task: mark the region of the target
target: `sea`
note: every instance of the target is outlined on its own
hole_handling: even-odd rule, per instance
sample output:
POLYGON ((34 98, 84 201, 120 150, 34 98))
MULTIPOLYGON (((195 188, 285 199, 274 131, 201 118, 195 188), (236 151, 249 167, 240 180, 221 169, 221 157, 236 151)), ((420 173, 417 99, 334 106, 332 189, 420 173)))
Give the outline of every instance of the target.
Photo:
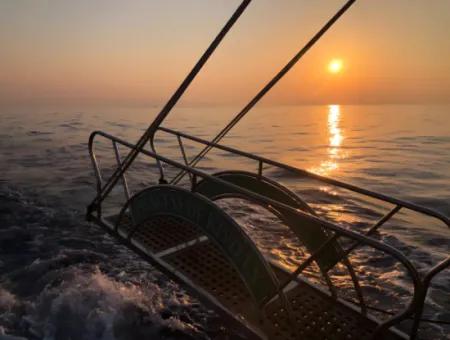
MULTIPOLYGON (((0 339, 234 339, 238 337, 217 315, 152 266, 118 243, 97 226, 86 221, 85 210, 96 194, 96 181, 88 151, 88 138, 93 130, 102 130, 134 144, 161 108, 156 106, 147 108, 106 108, 50 110, 42 109, 0 109, 0 339)), ((450 106, 442 105, 331 105, 261 106, 252 111, 222 140, 222 144, 377 192, 424 206, 448 217, 450 213, 450 106)), ((316 180, 312 180, 266 164, 262 174, 282 184, 300 196, 322 217, 351 230, 363 233, 394 206, 316 180)), ((450 228, 438 220, 403 209, 372 237, 399 250, 417 267, 421 276, 450 254, 450 228)), ((370 305, 386 312, 372 312, 383 319, 405 308, 410 301, 413 288, 405 268, 395 259, 367 246, 361 246, 349 255, 370 305)), ((278 219, 257 205, 239 200, 227 199, 217 203, 237 220, 267 257, 288 269, 293 269, 309 254, 278 219)), ((185 106, 174 110, 163 125, 210 141, 237 112, 238 108, 227 106, 185 106)), ((450 339, 450 272, 448 268, 434 278, 427 299, 423 317, 438 323, 424 322, 419 336, 424 339, 450 339)), ((230 169, 257 172, 259 163, 228 152, 213 150, 197 166, 208 174, 230 169)), ((134 193, 158 182, 159 172, 154 159, 140 155, 126 175, 130 188, 134 193)), ((117 165, 111 141, 99 138, 94 145, 103 178, 107 179, 117 165)), ((174 136, 160 132, 156 136, 155 150, 162 155, 183 162, 178 142, 174 136)), ((339 265, 329 273, 343 299, 354 299, 348 273, 339 265)), ((125 201, 124 192, 119 182, 105 202, 105 212, 114 213, 125 201)), ((197 143, 183 139, 187 158, 191 159, 202 148, 197 143)), ((306 279, 319 285, 324 283, 313 265, 304 274, 306 279)), ((168 181, 177 171, 167 164, 164 168, 168 181)), ((120 154, 124 158, 129 150, 121 145, 120 154)), ((406 321, 398 327, 407 330, 411 322, 406 321)), ((190 185, 186 175, 181 185, 190 185)))

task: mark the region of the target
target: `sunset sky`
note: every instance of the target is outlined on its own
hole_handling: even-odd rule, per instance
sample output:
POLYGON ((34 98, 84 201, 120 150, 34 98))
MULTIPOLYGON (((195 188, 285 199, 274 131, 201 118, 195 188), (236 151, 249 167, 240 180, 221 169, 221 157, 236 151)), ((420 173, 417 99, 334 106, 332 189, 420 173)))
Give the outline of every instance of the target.
MULTIPOLYGON (((228 0, 140 0, 130 1, 108 0, 0 0, 0 107, 28 106, 71 107, 94 105, 115 106, 155 106, 166 101, 240 2, 228 0)), ((450 103, 450 0, 359 0, 347 13, 264 100, 263 104, 301 104, 450 103), (342 61, 340 72, 330 72, 329 63, 335 59, 342 61)), ((336 0, 307 1, 293 0, 254 0, 183 98, 181 105, 201 105, 244 104, 291 58, 344 2, 336 0)))

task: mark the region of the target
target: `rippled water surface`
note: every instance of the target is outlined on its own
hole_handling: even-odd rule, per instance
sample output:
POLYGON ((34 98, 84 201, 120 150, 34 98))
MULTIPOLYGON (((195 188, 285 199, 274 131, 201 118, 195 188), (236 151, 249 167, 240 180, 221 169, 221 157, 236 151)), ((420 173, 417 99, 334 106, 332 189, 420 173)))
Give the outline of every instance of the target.
MULTIPOLYGON (((0 223, 0 333, 35 339, 136 339, 144 337, 169 339, 186 338, 227 338, 227 334, 217 317, 157 271, 108 237, 101 230, 84 222, 84 208, 94 196, 95 183, 87 150, 87 141, 91 130, 101 129, 134 143, 158 110, 123 109, 52 112, 41 111, 0 112, 0 223)), ((448 216, 450 212, 450 108, 445 106, 331 106, 265 107, 251 113, 221 142, 262 156, 426 206, 448 216)), ((266 166, 264 175, 285 185, 302 197, 323 217, 362 232, 391 207, 318 182, 309 181, 282 170, 266 166)), ((402 213, 374 237, 402 250, 423 273, 450 252, 448 228, 438 222, 409 213, 402 213)), ((293 268, 305 255, 304 249, 278 220, 258 207, 238 201, 225 201, 220 204, 240 222, 269 258, 287 268, 293 268)), ((407 301, 411 287, 402 267, 394 261, 363 247, 351 256, 370 301, 386 309, 394 299, 402 307, 407 301)), ((236 110, 232 108, 178 108, 165 125, 209 140, 215 135, 236 110)), ((450 274, 448 270, 437 277, 428 298, 426 317, 443 320, 450 320, 450 274)), ((210 173, 224 169, 243 169, 256 172, 258 163, 214 150, 199 166, 210 173)), ((131 169, 128 180, 132 189, 137 190, 157 181, 158 172, 154 161, 141 157, 131 169)), ((115 165, 110 142, 99 140, 95 147, 105 178, 115 165)), ((164 155, 182 161, 176 138, 159 133, 156 148, 164 155)), ((346 294, 348 283, 343 268, 336 268, 332 274, 337 286, 346 294)), ((445 338, 450 328, 429 326, 424 331, 425 337, 445 338)), ((122 187, 116 187, 107 206, 111 208, 123 201, 122 187)), ((185 146, 189 158, 199 150, 199 146, 186 141, 185 146)), ((310 280, 320 282, 320 276, 311 268, 307 274, 310 280)), ((123 156, 128 150, 121 148, 123 156)), ((167 168, 168 175, 174 170, 167 168)))

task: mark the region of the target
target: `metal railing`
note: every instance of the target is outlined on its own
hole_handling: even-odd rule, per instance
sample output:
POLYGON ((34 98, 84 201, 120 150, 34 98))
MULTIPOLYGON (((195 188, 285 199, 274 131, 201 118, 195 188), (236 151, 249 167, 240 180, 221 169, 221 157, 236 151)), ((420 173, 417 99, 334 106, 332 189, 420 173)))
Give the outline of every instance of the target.
MULTIPOLYGON (((450 229, 450 223, 448 218, 437 211, 408 202, 384 195, 346 183, 325 177, 262 157, 222 145, 217 144, 161 126, 158 130, 172 135, 177 138, 184 164, 163 156, 154 151, 142 149, 140 153, 156 160, 164 181, 164 170, 163 163, 174 167, 188 174, 193 185, 197 182, 197 178, 205 179, 230 188, 243 196, 272 206, 284 209, 313 222, 319 223, 325 229, 332 232, 334 240, 340 237, 349 238, 355 242, 345 251, 345 256, 360 245, 370 246, 394 258, 401 263, 411 278, 413 286, 412 297, 405 309, 379 325, 376 332, 380 332, 408 318, 414 317, 414 321, 410 333, 411 339, 416 337, 428 289, 434 277, 450 266, 450 256, 433 267, 421 278, 416 268, 405 255, 393 247, 371 237, 372 233, 376 231, 402 209, 407 209, 438 219, 450 229), (352 191, 359 194, 393 204, 394 208, 385 215, 369 229, 366 235, 350 230, 339 225, 296 209, 290 206, 235 185, 188 165, 187 156, 183 144, 183 139, 189 140, 248 158, 257 162, 257 173, 262 176, 265 165, 270 165, 306 177, 352 191)), ((96 131, 91 134, 89 141, 89 151, 97 182, 97 190, 101 191, 103 183, 94 148, 94 141, 97 136, 102 136, 112 142, 118 169, 122 166, 120 155, 117 145, 121 145, 131 149, 136 149, 136 145, 101 131, 96 131)), ((326 245, 324 244, 317 253, 313 254, 302 263, 298 267, 294 274, 298 274, 313 262, 315 258, 326 245)), ((122 180, 125 195, 127 199, 131 196, 125 175, 123 173, 122 180)), ((90 209, 88 215, 93 214, 95 210, 101 219, 101 200, 100 204, 90 209)))
POLYGON ((441 221, 450 228, 450 219, 439 212, 404 200, 402 200, 385 195, 347 183, 323 176, 298 168, 285 164, 247 152, 223 145, 211 142, 201 138, 189 135, 185 133, 164 127, 159 127, 158 130, 178 137, 183 138, 224 151, 257 161, 258 174, 262 175, 264 165, 269 165, 277 168, 282 169, 297 175, 313 179, 318 181, 324 183, 352 191, 359 194, 377 199, 386 202, 433 217, 441 221))

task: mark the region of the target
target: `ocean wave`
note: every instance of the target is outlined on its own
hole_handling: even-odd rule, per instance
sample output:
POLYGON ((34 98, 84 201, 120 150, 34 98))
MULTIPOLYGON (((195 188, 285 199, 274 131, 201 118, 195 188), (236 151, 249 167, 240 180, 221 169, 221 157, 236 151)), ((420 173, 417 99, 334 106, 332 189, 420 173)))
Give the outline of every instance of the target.
POLYGON ((181 311, 192 310, 192 304, 185 295, 180 296, 162 289, 154 283, 148 283, 141 285, 130 283, 119 282, 109 277, 100 271, 98 267, 94 267, 90 273, 82 269, 74 268, 65 273, 65 277, 61 284, 55 287, 49 286, 42 290, 34 302, 30 304, 24 318, 29 328, 29 332, 39 338, 52 339, 141 339, 146 337, 167 338, 205 338, 206 336, 202 331, 202 327, 189 318, 189 314, 183 315, 181 311), (180 314, 185 318, 181 321, 180 314))
POLYGON ((122 340, 141 339, 145 337, 164 339, 206 339, 223 331, 217 316, 188 295, 179 287, 151 266, 124 247, 117 244, 100 230, 85 223, 77 212, 63 211, 38 203, 21 192, 7 187, 2 187, 0 191, 1 222, 0 237, 0 269, 2 273, 0 280, 0 339, 10 339, 24 337, 30 339, 113 339, 122 340))

